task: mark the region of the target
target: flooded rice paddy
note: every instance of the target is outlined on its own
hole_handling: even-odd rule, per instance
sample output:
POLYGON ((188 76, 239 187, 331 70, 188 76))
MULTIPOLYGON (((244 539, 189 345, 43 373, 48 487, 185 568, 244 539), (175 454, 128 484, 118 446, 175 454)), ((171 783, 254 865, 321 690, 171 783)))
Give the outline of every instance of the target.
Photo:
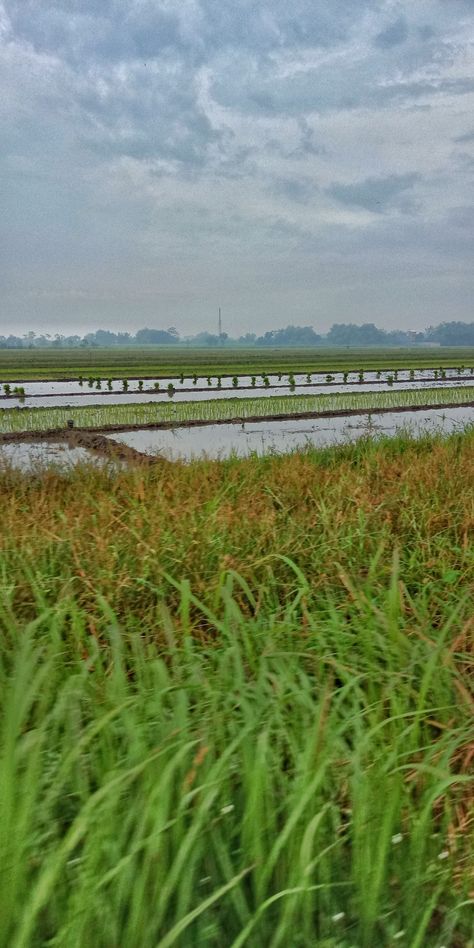
POLYGON ((158 455, 171 461, 206 457, 212 459, 222 459, 233 455, 244 457, 254 453, 259 455, 287 452, 309 446, 322 447, 353 442, 362 437, 382 435, 394 435, 406 430, 415 437, 427 433, 450 433, 474 423, 474 408, 457 407, 415 411, 376 413, 315 419, 295 419, 255 422, 242 424, 234 423, 200 425, 187 428, 179 427, 171 430, 155 429, 139 429, 108 435, 112 440, 117 441, 147 455, 158 455))
POLYGON ((46 468, 56 468, 65 469, 81 463, 103 463, 102 459, 82 447, 71 447, 65 442, 36 441, 38 442, 19 442, 4 444, 0 444, 0 470, 11 467, 24 471, 40 471, 46 468))
POLYGON ((353 442, 363 437, 392 436, 405 431, 416 437, 426 433, 452 433, 474 423, 474 407, 452 407, 417 410, 377 412, 316 418, 290 418, 283 420, 204 424, 169 429, 155 428, 141 428, 111 434, 98 432, 93 436, 92 450, 65 440, 23 440, 0 444, 0 471, 9 467, 34 472, 49 468, 64 469, 83 463, 123 465, 142 459, 151 463, 153 458, 171 461, 198 458, 221 459, 232 456, 244 457, 254 454, 260 455, 289 452, 309 446, 322 447, 353 442))
POLYGON ((389 371, 366 371, 361 379, 358 372, 326 374, 321 373, 295 374, 291 382, 289 375, 269 375, 265 384, 262 376, 238 376, 238 385, 233 385, 231 376, 223 376, 219 387, 215 376, 211 378, 211 385, 207 384, 207 378, 199 377, 195 386, 189 377, 182 382, 177 377, 141 380, 136 379, 128 380, 126 391, 121 380, 101 380, 100 385, 68 381, 26 382, 21 385, 25 395, 15 395, 14 390, 18 383, 9 383, 5 395, 5 385, 0 384, 0 409, 32 407, 83 407, 89 405, 133 404, 168 401, 172 398, 174 402, 200 401, 228 398, 230 393, 235 398, 256 397, 266 397, 284 394, 318 394, 333 393, 402 391, 451 386, 472 385, 474 377, 469 368, 460 375, 458 369, 445 369, 443 376, 430 370, 399 370, 397 374, 389 371), (167 392, 169 384, 173 387, 172 395, 167 392))

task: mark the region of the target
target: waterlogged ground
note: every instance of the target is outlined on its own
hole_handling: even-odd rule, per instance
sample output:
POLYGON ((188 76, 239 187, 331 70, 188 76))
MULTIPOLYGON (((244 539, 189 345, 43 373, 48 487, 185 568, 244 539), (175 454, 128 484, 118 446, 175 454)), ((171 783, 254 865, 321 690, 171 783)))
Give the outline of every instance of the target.
POLYGON ((205 457, 216 459, 235 455, 243 457, 255 453, 259 455, 289 452, 309 445, 320 447, 355 441, 364 436, 395 435, 404 429, 416 436, 429 432, 448 433, 465 428, 468 424, 474 424, 474 408, 463 408, 458 407, 417 411, 391 412, 357 416, 341 416, 317 420, 295 419, 236 424, 207 425, 169 430, 157 430, 141 429, 107 436, 146 454, 158 454, 170 460, 205 457))
MULTIPOLYGON (((200 401, 227 398, 231 392, 233 397, 267 397, 284 394, 318 394, 333 393, 403 391, 446 387, 472 385, 474 377, 468 369, 460 375, 456 369, 445 369, 445 377, 436 377, 431 370, 417 370, 411 378, 408 370, 398 372, 397 378, 390 372, 365 372, 362 382, 356 372, 348 373, 346 381, 342 373, 335 373, 329 376, 322 373, 294 374, 294 386, 290 384, 288 376, 268 375, 269 384, 265 386, 261 376, 254 377, 256 383, 252 386, 252 376, 239 376, 239 386, 233 386, 231 376, 222 377, 221 386, 217 386, 217 378, 213 376, 211 386, 207 382, 207 378, 198 378, 195 386, 188 377, 182 383, 179 378, 160 379, 158 391, 154 387, 158 380, 145 380, 140 390, 138 379, 130 380, 126 392, 121 381, 114 380, 109 388, 104 380, 100 388, 77 382, 34 382, 22 384, 26 396, 5 395, 0 382, 0 409, 31 407, 83 407, 88 405, 133 404, 167 401, 171 398, 176 402, 200 401), (167 391, 168 384, 172 385, 174 390, 171 397, 167 391)), ((12 393, 16 383, 11 383, 12 393)))
MULTIPOLYGON (((281 420, 207 424, 169 429, 136 428, 128 431, 102 435, 97 431, 102 440, 133 451, 118 462, 116 457, 112 463, 126 464, 140 459, 140 455, 162 457, 170 461, 198 458, 221 459, 234 455, 239 457, 289 452, 309 446, 322 447, 353 442, 363 437, 393 436, 405 431, 416 437, 426 433, 449 433, 463 430, 469 425, 474 425, 474 407, 439 407, 430 409, 353 414, 315 419, 296 418, 281 420)), ((112 462, 102 447, 96 444, 94 452, 82 446, 69 446, 67 441, 34 440, 0 444, 0 468, 11 467, 25 471, 34 471, 52 467, 65 469, 88 461, 98 465, 112 462)))
POLYGON ((69 448, 66 443, 46 442, 21 442, 0 445, 0 471, 8 466, 25 471, 39 470, 52 467, 67 468, 82 463, 101 463, 101 459, 84 448, 80 447, 69 448))

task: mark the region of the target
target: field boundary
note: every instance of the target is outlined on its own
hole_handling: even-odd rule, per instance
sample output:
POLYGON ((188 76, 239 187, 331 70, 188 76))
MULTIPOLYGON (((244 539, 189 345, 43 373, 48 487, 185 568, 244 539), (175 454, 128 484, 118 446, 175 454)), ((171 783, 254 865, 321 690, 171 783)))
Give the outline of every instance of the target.
POLYGON ((108 433, 139 430, 167 430, 228 424, 243 425, 250 423, 306 419, 313 419, 364 415, 369 416, 382 414, 416 412, 440 409, 474 407, 474 399, 451 403, 394 406, 368 409, 362 408, 299 412, 285 412, 217 419, 190 419, 177 422, 173 420, 132 424, 128 423, 78 427, 71 430, 67 428, 36 429, 5 433, 0 433, 0 444, 69 438, 75 442, 72 446, 78 446, 77 436, 90 435, 100 436, 103 431, 108 433))
MULTIPOLYGON (((0 401, 17 400, 21 397, 25 400, 44 398, 88 397, 93 396, 99 398, 121 395, 125 396, 138 395, 169 396, 167 389, 121 390, 98 389, 87 385, 87 389, 76 392, 32 393, 26 393, 23 397, 13 393, 7 394, 0 394, 0 401)), ((377 384, 384 385, 388 384, 387 379, 356 379, 341 383, 339 380, 331 381, 300 382, 295 384, 278 382, 270 384, 269 388, 283 390, 321 387, 328 388, 339 387, 343 385, 356 385, 360 387, 377 384)), ((208 385, 204 387, 190 386, 184 386, 178 381, 174 389, 174 394, 188 393, 208 393, 218 391, 265 391, 266 387, 262 384, 253 386, 249 385, 228 386, 208 385)), ((396 385, 414 383, 416 384, 438 382, 440 387, 453 387, 453 383, 465 383, 466 387, 473 384, 474 376, 469 376, 440 379, 433 375, 420 379, 398 379, 393 381, 392 390, 396 391, 396 385)), ((157 376, 128 378, 127 382, 144 381, 149 381, 157 378, 157 376)), ((46 380, 21 380, 26 383, 43 382, 46 380)), ((233 375, 221 375, 220 379, 232 379, 233 375)), ((103 377, 100 382, 108 382, 103 377)), ((77 379, 71 379, 67 381, 77 381, 77 379)), ((445 370, 452 371, 452 367, 445 370)), ((379 371, 370 369, 365 371, 379 371)), ((112 381, 121 381, 119 378, 112 381)), ((391 370, 379 370, 385 372, 391 370)), ((352 374, 356 374, 353 369, 352 374)), ((236 376, 240 378, 245 376, 236 376)))

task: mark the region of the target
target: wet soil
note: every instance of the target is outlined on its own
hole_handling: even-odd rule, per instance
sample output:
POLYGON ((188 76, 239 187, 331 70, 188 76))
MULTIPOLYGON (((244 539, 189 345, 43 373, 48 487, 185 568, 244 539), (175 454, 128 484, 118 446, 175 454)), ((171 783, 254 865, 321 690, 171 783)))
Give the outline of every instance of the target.
MULTIPOLYGON (((109 453, 109 440, 103 436, 103 432, 111 433, 138 430, 168 430, 172 429, 233 424, 237 425, 275 421, 315 419, 351 416, 389 414, 396 412, 404 412, 409 413, 452 408, 469 408, 474 407, 473 399, 454 403, 394 406, 388 407, 360 408, 320 411, 273 413, 221 419, 196 419, 179 421, 175 420, 136 424, 124 423, 104 425, 100 428, 84 427, 73 429, 58 428, 45 430, 33 430, 0 434, 0 444, 26 441, 47 440, 66 440, 71 447, 82 446, 102 454, 109 453)), ((122 457, 132 460, 134 456, 139 460, 147 457, 131 449, 125 449, 131 453, 122 457)))
POLYGON ((121 443, 112 441, 94 429, 81 429, 71 430, 62 428, 45 431, 30 431, 0 434, 0 445, 24 442, 60 442, 66 444, 69 449, 81 447, 102 457, 122 461, 143 463, 147 465, 159 463, 165 464, 170 463, 157 456, 151 456, 121 443))

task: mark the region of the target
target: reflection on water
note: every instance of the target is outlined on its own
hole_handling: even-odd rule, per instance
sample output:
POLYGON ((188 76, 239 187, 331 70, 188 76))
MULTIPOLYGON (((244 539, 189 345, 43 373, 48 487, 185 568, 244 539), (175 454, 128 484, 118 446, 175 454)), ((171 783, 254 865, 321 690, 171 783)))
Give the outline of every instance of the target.
POLYGON ((275 386, 250 388, 225 386, 198 391, 191 388, 183 389, 178 385, 172 397, 163 389, 157 392, 144 388, 143 392, 115 390, 111 392, 84 389, 81 395, 77 393, 77 383, 71 383, 75 388, 75 393, 67 394, 48 394, 30 393, 24 398, 0 398, 0 409, 22 408, 103 406, 146 403, 204 401, 227 398, 257 398, 286 395, 311 395, 359 392, 381 392, 453 387, 458 388, 474 386, 474 377, 431 380, 398 381, 390 385, 385 381, 372 380, 362 385, 355 382, 341 382, 329 385, 301 383, 291 387, 287 384, 279 383, 275 386))
MULTIPOLYGON (((95 379, 90 386, 85 378, 81 386, 78 380, 68 381, 57 381, 20 382, 25 392, 26 402, 14 397, 3 398, 5 383, 0 382, 0 408, 17 407, 27 404, 42 407, 124 403, 168 399, 166 388, 170 384, 175 388, 175 400, 187 400, 228 397, 230 393, 235 397, 264 396, 275 394, 285 394, 295 391, 317 394, 321 392, 381 391, 429 386, 474 384, 474 375, 468 367, 460 372, 456 369, 436 370, 432 369, 364 371, 362 386, 358 371, 328 373, 322 372, 269 374, 265 385, 263 375, 238 375, 238 387, 233 386, 231 375, 222 375, 219 388, 217 376, 197 376, 195 386, 192 376, 180 377, 172 376, 164 378, 136 379, 130 378, 126 383, 127 391, 122 380, 101 378, 100 385, 95 379), (289 386, 293 380, 295 388, 289 386)), ((12 393, 18 382, 9 382, 6 388, 12 393)))
POLYGON ((103 463, 102 459, 92 454, 83 447, 68 448, 67 443, 48 442, 20 442, 0 445, 0 470, 5 467, 11 466, 24 471, 40 470, 46 467, 53 467, 67 468, 79 463, 103 463))
POLYGON ((424 411, 377 413, 317 419, 291 419, 280 421, 214 425, 207 425, 169 430, 151 430, 143 429, 108 435, 113 439, 126 444, 140 451, 152 454, 160 454, 171 460, 182 459, 188 460, 195 457, 224 458, 234 454, 242 457, 251 454, 283 453, 310 445, 321 447, 354 441, 363 436, 382 434, 392 435, 401 430, 408 430, 416 436, 426 432, 452 432, 474 422, 474 408, 461 408, 457 407, 424 411))

